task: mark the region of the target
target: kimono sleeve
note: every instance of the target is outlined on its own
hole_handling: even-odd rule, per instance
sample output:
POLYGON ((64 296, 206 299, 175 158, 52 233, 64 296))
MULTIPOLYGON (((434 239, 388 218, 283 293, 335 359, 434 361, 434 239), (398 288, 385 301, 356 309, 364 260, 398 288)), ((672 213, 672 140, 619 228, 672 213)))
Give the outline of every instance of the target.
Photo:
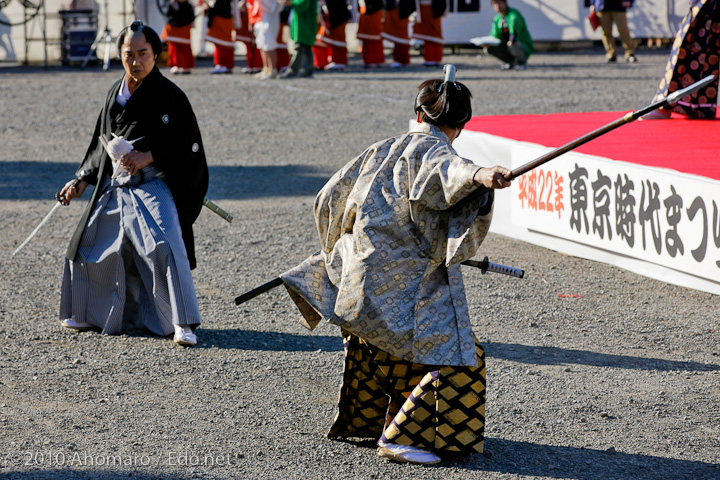
POLYGON ((346 219, 347 200, 359 177, 360 173, 368 158, 375 153, 375 148, 370 148, 348 163, 330 179, 316 197, 314 208, 317 228, 323 253, 330 253, 343 233, 343 225, 347 224, 346 219))
POLYGON ((475 174, 481 167, 468 160, 462 158, 444 144, 439 144, 432 147, 425 152, 421 161, 421 165, 410 188, 409 200, 414 209, 419 208, 429 208, 435 210, 446 210, 459 202, 476 190, 473 180, 475 174))
POLYGON ((488 232, 492 217, 492 207, 495 193, 491 190, 480 195, 472 195, 449 210, 447 243, 445 260, 446 266, 458 264, 475 256, 488 232))
POLYGON ((492 215, 492 204, 494 197, 492 191, 481 193, 474 184, 473 177, 480 167, 472 162, 456 155, 454 151, 446 145, 437 145, 427 151, 420 169, 413 183, 410 196, 413 218, 421 218, 425 209, 437 211, 438 215, 443 218, 447 226, 447 241, 445 255, 446 266, 457 264, 474 256, 488 232, 492 215))
POLYGON ((85 154, 84 158, 76 172, 76 177, 81 177, 90 184, 96 185, 100 175, 99 168, 102 156, 106 153, 99 139, 101 133, 103 112, 101 112, 98 117, 92 137, 91 141, 85 154))
POLYGON ((172 96, 171 108, 167 108, 155 115, 158 120, 164 124, 156 129, 157 137, 149 139, 151 143, 150 149, 152 153, 155 165, 166 174, 168 183, 173 191, 179 193, 191 192, 203 187, 203 183, 207 182, 207 167, 202 139, 197 121, 189 102, 183 93, 179 92, 172 96))

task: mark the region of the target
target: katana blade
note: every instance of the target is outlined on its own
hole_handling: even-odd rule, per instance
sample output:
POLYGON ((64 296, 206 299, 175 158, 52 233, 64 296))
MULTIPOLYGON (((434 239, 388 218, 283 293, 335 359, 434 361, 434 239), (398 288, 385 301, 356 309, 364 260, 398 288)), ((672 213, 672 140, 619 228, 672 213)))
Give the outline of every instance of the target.
MULTIPOLYGON (((66 199, 65 195, 61 195, 58 191, 55 195, 57 202, 43 220, 37 226, 33 231, 26 239, 12 254, 12 257, 19 252, 37 233, 40 229, 49 219, 54 213, 57 208, 64 205, 63 203, 66 199)), ((70 188, 76 187, 83 179, 85 175, 85 170, 81 170, 79 176, 75 179, 74 179, 70 185, 70 188)))
POLYGON ((29 236, 13 251, 12 256, 16 255, 20 251, 38 232, 41 228, 50 218, 58 208, 62 205, 60 202, 56 202, 54 206, 41 222, 40 222, 29 236))

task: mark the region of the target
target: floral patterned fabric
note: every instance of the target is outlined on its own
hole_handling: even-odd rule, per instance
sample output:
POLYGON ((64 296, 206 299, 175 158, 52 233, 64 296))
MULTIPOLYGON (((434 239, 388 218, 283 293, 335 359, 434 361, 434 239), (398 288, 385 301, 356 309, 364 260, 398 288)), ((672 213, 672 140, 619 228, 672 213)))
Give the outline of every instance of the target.
POLYGON ((684 19, 675 39, 667 66, 665 76, 661 81, 655 99, 656 101, 680 89, 687 87, 711 74, 715 75, 715 82, 682 99, 669 109, 673 111, 694 118, 705 118, 714 119, 716 115, 718 88, 720 48, 720 8, 718 8, 718 0, 692 0, 690 11, 684 19))

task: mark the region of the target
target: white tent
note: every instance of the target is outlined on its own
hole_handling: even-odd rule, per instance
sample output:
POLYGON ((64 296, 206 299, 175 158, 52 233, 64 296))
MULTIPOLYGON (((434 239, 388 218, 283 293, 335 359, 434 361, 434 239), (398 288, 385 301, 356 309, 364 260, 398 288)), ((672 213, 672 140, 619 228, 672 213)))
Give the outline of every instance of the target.
MULTIPOLYGON (((508 4, 523 14, 534 41, 552 42, 590 40, 600 40, 601 30, 592 31, 586 18, 589 11, 584 5, 584 0, 508 0, 508 4)), ((656 0, 636 0, 633 8, 628 11, 628 19, 630 31, 635 38, 673 38, 683 18, 688 11, 688 1, 656 0)), ((495 13, 488 0, 484 0, 478 11, 477 0, 447 0, 453 3, 450 14, 443 20, 443 30, 447 45, 467 43, 469 38, 487 35, 495 13)))

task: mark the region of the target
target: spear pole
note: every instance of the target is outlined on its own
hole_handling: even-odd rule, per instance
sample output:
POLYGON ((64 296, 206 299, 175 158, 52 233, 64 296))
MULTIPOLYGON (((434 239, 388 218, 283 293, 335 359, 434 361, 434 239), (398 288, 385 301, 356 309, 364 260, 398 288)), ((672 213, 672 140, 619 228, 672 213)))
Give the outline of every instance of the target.
POLYGON ((511 180, 563 154, 580 146, 625 124, 630 123, 647 114, 662 107, 675 103, 684 97, 693 93, 711 83, 715 79, 714 75, 711 75, 683 89, 676 91, 660 100, 635 111, 628 113, 622 117, 606 125, 586 134, 581 137, 551 151, 534 160, 523 165, 512 171, 506 179, 511 180))

